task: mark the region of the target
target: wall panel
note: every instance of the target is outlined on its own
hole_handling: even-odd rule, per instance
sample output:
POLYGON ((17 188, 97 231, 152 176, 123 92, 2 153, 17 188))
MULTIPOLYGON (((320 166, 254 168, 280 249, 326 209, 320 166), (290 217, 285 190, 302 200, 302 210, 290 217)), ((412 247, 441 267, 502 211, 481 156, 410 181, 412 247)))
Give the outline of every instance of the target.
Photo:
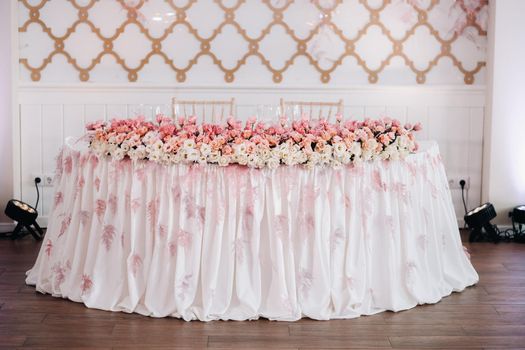
MULTIPOLYGON (((302 87, 288 88, 264 88, 250 87, 226 88, 221 86, 184 88, 149 86, 132 87, 122 86, 92 86, 88 89, 75 85, 65 88, 58 86, 35 86, 30 84, 21 88, 19 93, 20 105, 22 177, 18 180, 22 188, 22 198, 32 204, 35 198, 32 180, 36 174, 52 171, 56 155, 66 136, 79 137, 83 132, 83 126, 86 122, 115 117, 132 117, 143 113, 150 118, 157 108, 169 108, 171 97, 198 99, 236 97, 238 115, 242 120, 254 114, 260 105, 278 105, 280 96, 288 99, 325 100, 343 99, 345 115, 357 119, 391 116, 410 123, 423 122, 423 129, 417 137, 421 140, 432 139, 438 142, 450 179, 470 178, 470 188, 467 194, 469 207, 479 204, 481 188, 481 161, 484 108, 484 89, 462 87, 416 87, 408 88, 390 87, 306 88, 302 87)), ((451 189, 458 219, 463 217, 461 193, 458 189, 451 189)), ((53 196, 49 189, 45 189, 41 208, 44 222, 53 196)))
POLYGON ((20 63, 22 81, 65 82, 115 82, 215 84, 225 83, 234 84, 329 84, 341 85, 356 84, 484 84, 487 6, 487 0, 386 0, 382 1, 360 0, 193 0, 180 2, 173 0, 101 0, 97 1, 59 0, 37 2, 19 1, 20 63))

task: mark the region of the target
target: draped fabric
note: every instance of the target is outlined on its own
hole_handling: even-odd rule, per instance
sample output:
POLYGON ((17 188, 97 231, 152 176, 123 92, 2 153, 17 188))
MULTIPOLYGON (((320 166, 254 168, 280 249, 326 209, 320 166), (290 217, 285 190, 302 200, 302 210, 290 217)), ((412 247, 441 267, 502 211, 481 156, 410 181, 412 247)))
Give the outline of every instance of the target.
POLYGON ((48 230, 35 265, 27 274, 26 282, 42 292, 84 303, 87 307, 115 311, 133 312, 156 317, 172 316, 189 320, 244 320, 262 318, 291 321, 306 317, 322 320, 370 315, 386 310, 400 311, 425 303, 436 303, 443 297, 476 283, 478 276, 463 250, 443 164, 436 143, 427 143, 419 152, 399 161, 377 161, 343 169, 288 167, 258 170, 240 166, 192 165, 161 165, 151 162, 113 161, 107 158, 99 158, 88 150, 64 146, 58 158, 54 206, 49 218, 48 230))

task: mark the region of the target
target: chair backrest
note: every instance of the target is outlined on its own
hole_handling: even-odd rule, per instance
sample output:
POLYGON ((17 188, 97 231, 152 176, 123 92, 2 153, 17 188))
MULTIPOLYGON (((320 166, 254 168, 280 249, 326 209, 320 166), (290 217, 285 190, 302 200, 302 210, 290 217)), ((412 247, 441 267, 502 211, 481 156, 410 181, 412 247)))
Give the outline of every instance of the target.
POLYGON ((280 103, 281 109, 281 113, 284 114, 291 119, 299 119, 303 116, 307 116, 311 120, 315 118, 319 119, 324 118, 329 121, 332 116, 336 116, 338 114, 342 114, 343 110, 343 100, 341 99, 336 102, 300 101, 288 101, 281 98, 280 103))
POLYGON ((234 97, 229 100, 180 100, 175 97, 172 99, 173 117, 175 118, 182 116, 186 117, 191 116, 197 116, 200 121, 205 122, 210 122, 215 123, 224 121, 229 116, 234 116, 235 108, 235 101, 234 97))

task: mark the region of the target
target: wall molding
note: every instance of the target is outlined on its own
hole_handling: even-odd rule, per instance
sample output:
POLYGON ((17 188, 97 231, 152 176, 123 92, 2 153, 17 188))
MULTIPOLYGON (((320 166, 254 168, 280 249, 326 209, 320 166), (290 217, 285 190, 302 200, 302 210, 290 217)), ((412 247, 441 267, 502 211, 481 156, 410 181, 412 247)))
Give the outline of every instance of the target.
POLYGON ((409 92, 428 93, 448 93, 452 92, 473 93, 485 94, 486 89, 486 85, 336 85, 332 86, 284 85, 213 85, 152 84, 144 83, 122 84, 82 83, 65 84, 49 83, 20 83, 18 86, 19 91, 23 92, 25 91, 29 92, 33 91, 48 92, 67 90, 73 92, 119 92, 142 91, 154 92, 177 91, 183 90, 188 91, 218 90, 241 91, 295 91, 323 91, 370 92, 405 93, 409 92))
POLYGON ((280 97, 308 100, 335 100, 342 99, 345 107, 368 106, 405 106, 409 105, 422 107, 433 106, 456 106, 485 107, 485 86, 451 86, 447 85, 425 86, 372 86, 368 85, 332 86, 312 86, 290 85, 286 86, 264 85, 176 85, 126 84, 92 84, 88 83, 68 84, 23 83, 18 86, 18 101, 19 105, 44 104, 136 104, 153 105, 170 104, 172 97, 199 99, 221 99, 235 97, 238 106, 278 105, 280 97))
MULTIPOLYGON (((11 232, 15 227, 16 226, 15 223, 1 222, 0 223, 0 232, 11 232)), ((47 221, 46 222, 47 224, 47 221)))

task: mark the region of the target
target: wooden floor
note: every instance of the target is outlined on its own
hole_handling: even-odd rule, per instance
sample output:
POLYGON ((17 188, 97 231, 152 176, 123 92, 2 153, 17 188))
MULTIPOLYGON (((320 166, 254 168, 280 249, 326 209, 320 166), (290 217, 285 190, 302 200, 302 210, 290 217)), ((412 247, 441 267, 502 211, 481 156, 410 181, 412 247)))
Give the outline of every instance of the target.
POLYGON ((525 245, 513 243, 478 243, 470 245, 472 260, 480 276, 479 284, 461 293, 455 293, 435 305, 420 306, 400 313, 385 312, 377 315, 348 320, 316 321, 305 319, 298 322, 270 322, 265 320, 246 322, 186 322, 175 319, 155 319, 131 314, 115 313, 88 309, 82 304, 35 293, 35 289, 24 285, 24 273, 32 266, 40 245, 28 237, 19 241, 0 240, 0 349, 31 348, 139 348, 158 349, 179 348, 263 349, 380 348, 427 348, 468 349, 525 348, 525 245))

